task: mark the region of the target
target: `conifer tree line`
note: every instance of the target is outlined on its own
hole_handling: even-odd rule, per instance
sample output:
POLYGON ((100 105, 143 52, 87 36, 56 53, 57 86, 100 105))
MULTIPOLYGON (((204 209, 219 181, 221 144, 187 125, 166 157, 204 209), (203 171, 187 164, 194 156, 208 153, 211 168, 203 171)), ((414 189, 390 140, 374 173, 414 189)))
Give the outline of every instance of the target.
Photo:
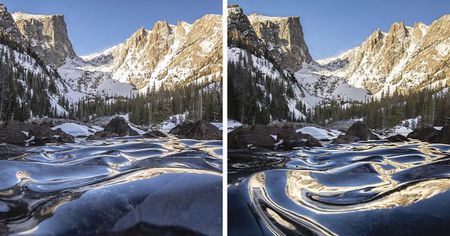
MULTIPOLYGON (((300 121, 289 111, 288 100, 294 98, 294 93, 293 89, 294 78, 290 75, 281 74, 281 78, 274 79, 266 76, 258 70, 252 70, 254 65, 251 56, 247 56, 240 54, 237 62, 228 62, 228 118, 236 120, 246 124, 266 124, 273 120, 281 120, 300 121)), ((306 106, 301 101, 297 101, 296 107, 300 112, 306 113, 306 106)), ((270 67, 269 63, 266 60, 263 66, 270 67)), ((273 72, 275 72, 274 67, 271 67, 273 72)))
POLYGON ((356 118, 363 118, 369 127, 376 129, 387 129, 399 124, 404 120, 412 118, 420 117, 419 122, 416 126, 427 125, 442 126, 450 123, 450 82, 445 86, 440 86, 440 89, 424 89, 420 91, 416 91, 409 94, 400 94, 396 92, 394 94, 387 96, 382 95, 380 99, 371 99, 365 102, 341 102, 333 101, 324 103, 316 107, 313 115, 309 117, 310 121, 322 125, 330 124, 335 121, 356 118))
POLYGON ((25 48, 12 40, 6 35, 0 33, 0 44, 8 47, 0 47, 0 120, 26 120, 32 116, 51 116, 55 113, 50 103, 49 97, 49 93, 55 94, 57 89, 54 79, 57 75, 56 71, 48 69, 31 48, 25 48), (40 73, 36 73, 16 65, 16 60, 25 61, 37 68, 39 65, 43 71, 40 73))
POLYGON ((157 124, 166 120, 172 115, 185 113, 189 114, 186 119, 193 120, 197 120, 201 119, 213 122, 220 122, 222 119, 222 82, 218 83, 209 83, 208 87, 203 84, 190 83, 190 84, 182 84, 172 87, 163 87, 149 90, 144 94, 137 93, 130 97, 106 97, 98 96, 81 100, 74 105, 70 105, 66 98, 61 98, 61 103, 69 112, 69 118, 78 120, 88 122, 100 116, 115 115, 129 113, 129 120, 135 124, 142 125, 157 124))

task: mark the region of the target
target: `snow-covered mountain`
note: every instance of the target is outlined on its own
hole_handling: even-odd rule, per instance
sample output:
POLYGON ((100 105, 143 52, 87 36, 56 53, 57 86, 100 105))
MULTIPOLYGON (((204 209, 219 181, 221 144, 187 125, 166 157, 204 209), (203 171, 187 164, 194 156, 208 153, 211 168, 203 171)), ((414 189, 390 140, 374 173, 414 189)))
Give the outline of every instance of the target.
MULTIPOLYGON (((256 97, 255 104, 257 116, 262 116, 266 113, 270 114, 271 119, 275 119, 285 117, 293 119, 305 119, 307 110, 311 109, 324 100, 364 100, 368 95, 366 90, 349 85, 345 79, 335 76, 327 76, 322 72, 327 70, 312 59, 304 39, 303 31, 299 17, 272 17, 253 14, 247 16, 239 5, 229 5, 228 10, 228 60, 232 67, 241 67, 231 72, 230 82, 234 89, 233 99, 239 100, 246 96, 245 91, 255 91, 256 97), (274 100, 275 92, 279 100, 275 109, 274 100), (268 80, 277 81, 275 87, 269 84, 268 80), (249 82, 244 82, 243 78, 249 78, 249 82), (285 115, 274 114, 281 111, 285 115), (279 111, 278 107, 285 107, 279 111)), ((238 110, 250 110, 237 105, 235 116, 240 116, 238 110)), ((236 120, 240 117, 232 117, 236 120)))
POLYGON ((13 14, 14 21, 21 35, 45 63, 57 69, 63 83, 71 89, 70 100, 74 102, 85 96, 95 95, 128 96, 136 91, 145 92, 154 86, 158 88, 162 86, 174 86, 180 83, 190 83, 194 82, 207 85, 213 82, 218 82, 222 80, 222 68, 221 64, 222 52, 222 34, 221 15, 207 15, 191 24, 180 22, 176 25, 171 25, 164 21, 157 22, 150 31, 141 27, 126 41, 103 52, 83 57, 78 57, 72 48, 72 44, 68 36, 66 24, 62 15, 35 15, 18 12, 13 14))
POLYGON ((222 36, 221 17, 217 15, 207 15, 191 24, 180 22, 176 25, 171 25, 164 21, 156 22, 151 31, 141 27, 131 37, 124 42, 101 53, 82 57, 83 60, 71 60, 59 69, 61 76, 74 86, 84 87, 81 91, 93 92, 97 90, 103 91, 109 88, 108 94, 117 93, 121 95, 128 95, 133 87, 143 92, 152 87, 171 86, 181 83, 188 83, 195 82, 207 84, 213 82, 221 81, 222 36))
POLYGON ((271 112, 267 109, 273 99, 270 89, 266 82, 267 78, 279 81, 289 87, 292 91, 285 90, 283 96, 289 110, 288 118, 300 118, 303 111, 299 107, 299 103, 304 105, 308 108, 313 108, 320 103, 326 101, 365 101, 373 96, 378 97, 396 91, 405 93, 431 87, 446 87, 450 82, 450 15, 443 16, 428 26, 418 22, 414 27, 407 27, 402 23, 394 23, 387 34, 378 30, 359 46, 348 51, 337 57, 318 61, 314 61, 311 57, 304 39, 303 31, 299 17, 282 17, 264 16, 253 14, 247 16, 239 5, 229 5, 228 10, 228 60, 233 69, 231 77, 236 79, 230 82, 236 92, 235 96, 245 97, 243 87, 250 87, 247 91, 256 91, 256 94, 265 94, 265 96, 259 96, 254 105, 262 113, 271 112), (253 77, 249 83, 239 79, 241 77, 253 77), (235 69, 236 65, 246 70, 235 69))
POLYGON ((21 34, 17 25, 12 16, 4 5, 0 3, 0 119, 11 118, 25 119, 36 114, 40 115, 51 114, 63 115, 67 114, 67 110, 58 103, 62 98, 61 94, 66 94, 69 90, 55 70, 44 62, 42 60, 34 50, 30 49, 30 44, 26 37, 21 34))
POLYGON ((359 46, 350 50, 335 58, 327 59, 319 62, 327 68, 321 72, 325 75, 334 76, 345 78, 349 84, 355 87, 366 89, 376 96, 378 96, 396 91, 407 93, 413 90, 418 90, 429 87, 445 86, 450 80, 450 15, 444 15, 428 26, 422 23, 417 23, 412 27, 406 26, 401 22, 392 24, 388 32, 375 31, 370 37, 359 46))

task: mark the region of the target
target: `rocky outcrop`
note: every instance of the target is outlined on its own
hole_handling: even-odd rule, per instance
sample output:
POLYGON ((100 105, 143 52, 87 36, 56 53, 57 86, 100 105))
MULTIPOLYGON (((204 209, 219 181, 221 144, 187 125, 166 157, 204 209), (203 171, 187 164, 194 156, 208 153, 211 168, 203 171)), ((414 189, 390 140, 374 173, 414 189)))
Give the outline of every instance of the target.
POLYGON ((277 139, 278 147, 283 149, 286 150, 290 150, 294 148, 295 147, 322 147, 322 145, 319 140, 315 139, 315 138, 308 134, 304 134, 300 132, 298 133, 292 128, 284 127, 286 128, 281 128, 277 133, 277 139))
POLYGON ((275 144, 275 140, 272 136, 270 128, 264 125, 255 125, 251 127, 246 127, 242 126, 228 133, 228 148, 234 148, 239 149, 251 147, 256 147, 269 149, 273 149, 275 144))
MULTIPOLYGON (((25 154, 26 152, 23 147, 21 147, 14 145, 6 144, 2 143, 4 144, 0 144, 0 160, 4 160, 6 159, 19 157, 25 154)), ((1 136, 0 138, 1 140, 1 136)))
POLYGON ((200 120, 194 122, 186 122, 178 125, 168 133, 175 135, 180 138, 185 138, 201 140, 218 140, 222 139, 222 132, 215 126, 206 121, 200 120))
POLYGON ((0 143, 5 143, 24 146, 29 144, 32 145, 44 145, 48 143, 75 143, 75 138, 71 135, 66 133, 60 129, 52 130, 51 127, 45 124, 38 124, 25 122, 15 121, 7 121, 0 129, 0 143))
POLYGON ((66 63, 66 59, 72 59, 76 58, 76 54, 69 39, 66 24, 63 15, 33 15, 19 12, 12 15, 18 28, 23 36, 27 40, 38 55, 45 63, 56 68, 61 66, 66 63))
POLYGON ((138 135, 138 133, 130 127, 130 126, 126 120, 122 117, 117 116, 112 119, 105 128, 104 131, 108 132, 115 133, 119 136, 136 135, 138 135))
POLYGON ((371 131, 369 127, 365 123, 361 121, 357 121, 347 130, 346 135, 358 137, 357 138, 360 140, 366 141, 367 140, 379 140, 379 137, 371 131))
POLYGON ((347 131, 345 135, 340 135, 335 139, 332 142, 332 144, 344 144, 351 143, 359 141, 375 140, 379 140, 380 138, 370 130, 370 128, 365 123, 361 121, 356 121, 358 122, 353 123, 347 131))
POLYGON ((435 137, 439 134, 439 130, 438 130, 431 126, 425 125, 417 128, 407 136, 408 138, 417 139, 426 142, 434 142, 435 137))

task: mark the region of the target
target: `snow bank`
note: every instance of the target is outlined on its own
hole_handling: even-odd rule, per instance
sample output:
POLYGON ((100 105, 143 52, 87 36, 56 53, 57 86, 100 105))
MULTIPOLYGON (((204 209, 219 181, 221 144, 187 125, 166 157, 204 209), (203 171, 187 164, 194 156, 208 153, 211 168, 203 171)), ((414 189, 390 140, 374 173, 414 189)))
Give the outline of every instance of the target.
POLYGON ((311 126, 307 126, 302 128, 295 131, 300 132, 301 132, 305 134, 308 134, 319 140, 331 140, 336 138, 341 134, 343 134, 340 131, 336 130, 327 130, 311 126))
POLYGON ((74 123, 68 122, 70 123, 64 123, 60 125, 54 127, 51 129, 55 130, 59 128, 65 132, 71 135, 76 136, 88 136, 95 133, 97 131, 102 130, 102 128, 97 126, 98 127, 94 127, 90 128, 86 126, 74 123))

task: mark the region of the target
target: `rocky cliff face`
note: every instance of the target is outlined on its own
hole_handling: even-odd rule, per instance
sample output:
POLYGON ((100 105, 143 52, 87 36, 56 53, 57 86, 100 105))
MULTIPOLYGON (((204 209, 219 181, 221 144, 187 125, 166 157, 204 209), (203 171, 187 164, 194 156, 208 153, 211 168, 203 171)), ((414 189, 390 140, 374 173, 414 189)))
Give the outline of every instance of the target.
POLYGON ((445 84, 450 78, 450 15, 446 15, 433 22, 429 27, 419 22, 413 27, 405 26, 403 22, 393 24, 390 28, 389 32, 385 33, 379 30, 374 32, 368 39, 359 46, 343 54, 337 58, 326 61, 325 66, 329 68, 333 71, 331 74, 347 78, 348 82, 354 86, 367 89, 374 94, 389 93, 397 91, 406 93, 412 89, 420 89, 431 86, 439 86, 439 84, 445 84))
POLYGON ((308 63, 312 61, 308 48, 304 40, 302 28, 299 17, 271 17, 253 14, 247 17, 238 5, 230 5, 228 8, 228 37, 230 45, 242 48, 259 57, 263 56, 279 67, 281 70, 285 70, 289 73, 293 73, 300 69, 304 63, 308 63))
POLYGON ((26 41, 25 41, 14 20, 12 16, 8 11, 5 5, 4 5, 0 3, 0 32, 1 34, 6 36, 7 35, 14 41, 22 45, 26 45, 26 41))
POLYGON ((63 15, 32 15, 18 12, 12 15, 17 26, 24 38, 29 41, 30 44, 42 60, 55 68, 62 66, 66 61, 66 59, 73 59, 77 56, 69 39, 67 29, 63 15))
POLYGON ((252 14, 248 18, 256 34, 266 45, 276 64, 280 65, 281 69, 285 69, 290 73, 294 73, 302 67, 303 63, 308 63, 312 61, 308 48, 304 40, 303 31, 299 17, 269 17, 260 15, 252 14))
POLYGON ((113 79, 124 83, 130 83, 139 89, 144 90, 152 86, 173 85, 180 82, 187 83, 197 80, 212 80, 217 81, 221 80, 222 36, 221 17, 218 15, 206 15, 191 25, 185 22, 180 22, 176 25, 170 25, 166 22, 162 21, 155 23, 152 30, 147 30, 142 28, 135 32, 127 41, 100 54, 86 57, 87 62, 93 65, 99 71, 110 73, 113 79))

